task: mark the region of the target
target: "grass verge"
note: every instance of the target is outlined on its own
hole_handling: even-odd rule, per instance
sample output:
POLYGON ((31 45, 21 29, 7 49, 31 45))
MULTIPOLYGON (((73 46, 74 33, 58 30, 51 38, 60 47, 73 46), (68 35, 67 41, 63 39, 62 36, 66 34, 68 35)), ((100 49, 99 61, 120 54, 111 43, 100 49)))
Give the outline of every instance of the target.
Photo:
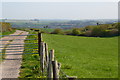
MULTIPOLYGON (((40 58, 38 54, 26 54, 22 56, 23 60, 22 58, 22 65, 20 71, 20 77, 18 78, 42 78, 45 76, 41 76, 40 65, 40 58)), ((26 49, 29 48, 37 48, 39 47, 35 44, 25 44, 24 47, 25 45, 24 49, 25 47, 24 53, 38 53, 38 50, 37 52, 38 49, 26 49)), ((27 39, 37 39, 37 36, 33 35, 29 36, 28 35, 27 39)), ((28 41, 28 40, 24 42, 26 43, 37 43, 37 40, 30 40, 28 41)), ((30 30, 29 34, 37 34, 35 32, 31 32, 30 30)))

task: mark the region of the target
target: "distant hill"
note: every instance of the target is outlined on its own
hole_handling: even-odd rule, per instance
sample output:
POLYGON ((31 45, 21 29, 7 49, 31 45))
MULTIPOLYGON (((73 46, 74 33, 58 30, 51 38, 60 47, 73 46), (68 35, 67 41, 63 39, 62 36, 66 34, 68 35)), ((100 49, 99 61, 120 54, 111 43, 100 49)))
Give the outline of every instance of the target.
POLYGON ((18 20, 12 19, 14 20, 10 19, 12 20, 8 19, 4 19, 6 20, 2 20, 2 21, 11 23, 12 27, 19 28, 23 28, 21 27, 28 28, 44 28, 44 26, 48 26, 48 28, 60 28, 64 29, 77 28, 84 27, 90 25, 96 25, 97 23, 102 24, 111 24, 119 21, 115 19, 105 19, 91 20, 41 20, 37 19, 29 20, 18 20))

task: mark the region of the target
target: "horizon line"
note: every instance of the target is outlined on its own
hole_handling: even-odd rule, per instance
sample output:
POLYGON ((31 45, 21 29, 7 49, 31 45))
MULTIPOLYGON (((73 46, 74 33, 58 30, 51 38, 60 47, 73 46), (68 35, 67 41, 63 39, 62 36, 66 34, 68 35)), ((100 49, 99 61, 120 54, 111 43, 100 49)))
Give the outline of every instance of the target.
MULTIPOLYGON (((36 20, 34 19, 41 20, 101 20, 103 18, 99 19, 41 19, 37 18, 25 19, 12 19, 4 18, 0 18, 0 20, 4 19, 11 20, 36 20)), ((113 18, 115 21, 117 19, 118 21, 118 18, 113 18)), ((111 19, 111 18, 110 17, 110 19, 111 19)), ((106 18, 106 20, 107 20, 107 19, 106 18)), ((109 20, 109 19, 108 18, 108 20, 109 20)))

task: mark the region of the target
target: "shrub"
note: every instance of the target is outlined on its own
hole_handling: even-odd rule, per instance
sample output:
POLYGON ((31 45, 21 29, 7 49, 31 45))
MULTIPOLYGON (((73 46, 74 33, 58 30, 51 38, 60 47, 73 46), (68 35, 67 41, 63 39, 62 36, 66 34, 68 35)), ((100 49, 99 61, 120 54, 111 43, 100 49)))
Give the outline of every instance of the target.
POLYGON ((1 24, 0 28, 0 32, 7 32, 12 31, 12 27, 10 23, 4 22, 0 22, 0 26, 1 24), (2 30, 1 31, 1 29, 2 29, 2 30))
POLYGON ((39 31, 42 33, 46 33, 46 32, 42 30, 43 31, 39 31))
POLYGON ((97 37, 101 37, 108 36, 109 32, 102 28, 98 26, 96 27, 95 27, 92 29, 91 36, 97 37))
POLYGON ((69 35, 73 32, 69 31, 65 31, 64 33, 65 35, 69 35))
POLYGON ((91 36, 91 31, 87 31, 83 34, 86 36, 91 36))
POLYGON ((84 31, 88 31, 93 29, 93 26, 86 26, 84 29, 84 31))
POLYGON ((118 36, 119 34, 118 29, 113 29, 108 33, 112 36, 118 36))
POLYGON ((52 32, 50 33, 55 34, 63 34, 63 30, 59 28, 56 29, 52 32))
POLYGON ((40 30, 39 29, 35 29, 34 31, 39 32, 40 30))
POLYGON ((112 27, 112 25, 108 24, 103 24, 98 26, 101 27, 99 28, 106 30, 107 29, 111 29, 112 27))
POLYGON ((115 26, 116 29, 118 29, 118 33, 120 36, 120 23, 116 23, 115 26))
POLYGON ((78 28, 74 28, 72 31, 72 34, 75 35, 80 35, 81 32, 80 31, 78 28))

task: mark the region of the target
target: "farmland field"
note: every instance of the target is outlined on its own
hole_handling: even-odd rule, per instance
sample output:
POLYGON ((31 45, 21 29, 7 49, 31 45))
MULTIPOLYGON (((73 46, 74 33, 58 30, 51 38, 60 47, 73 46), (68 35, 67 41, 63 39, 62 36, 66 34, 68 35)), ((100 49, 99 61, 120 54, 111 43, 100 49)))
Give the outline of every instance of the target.
POLYGON ((62 71, 66 72, 64 73, 70 76, 78 76, 80 78, 116 78, 118 74, 117 71, 118 73, 118 37, 103 38, 95 37, 86 37, 74 36, 60 35, 48 34, 44 34, 43 37, 44 41, 48 43, 49 47, 49 49, 54 49, 55 51, 55 55, 57 60, 62 63, 62 71))

